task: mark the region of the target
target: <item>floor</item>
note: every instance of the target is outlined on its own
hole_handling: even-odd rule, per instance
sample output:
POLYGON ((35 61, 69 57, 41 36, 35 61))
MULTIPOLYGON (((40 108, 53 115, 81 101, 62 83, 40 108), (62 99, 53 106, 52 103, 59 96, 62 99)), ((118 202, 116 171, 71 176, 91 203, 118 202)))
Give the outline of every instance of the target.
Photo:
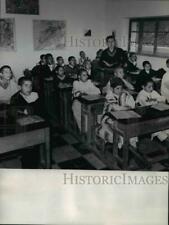
MULTIPOLYGON (((94 170, 109 170, 108 166, 93 152, 87 148, 84 144, 80 143, 75 137, 70 134, 63 131, 57 130, 55 130, 52 134, 52 169, 71 169, 94 170)), ((157 163, 154 163, 152 168, 146 169, 143 164, 137 160, 132 156, 130 157, 131 171, 133 167, 134 169, 132 170, 144 170, 163 171, 167 171, 169 170, 169 166, 168 159, 164 159, 157 163)), ((21 163, 20 156, 18 157, 14 157, 5 159, 0 161, 0 168, 21 168, 21 163)), ((111 156, 110 154, 109 159, 111 156)))

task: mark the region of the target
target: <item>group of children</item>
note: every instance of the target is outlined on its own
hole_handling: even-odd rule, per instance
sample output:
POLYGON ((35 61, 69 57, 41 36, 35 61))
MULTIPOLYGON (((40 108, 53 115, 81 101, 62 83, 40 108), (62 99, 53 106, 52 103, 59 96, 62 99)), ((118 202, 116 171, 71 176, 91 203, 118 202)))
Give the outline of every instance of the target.
MULTIPOLYGON (((78 126, 79 130, 81 130, 81 105, 79 99, 80 96, 87 95, 105 95, 106 100, 100 125, 96 133, 107 142, 113 143, 113 134, 112 127, 113 121, 109 116, 109 112, 114 111, 133 109, 138 106, 147 106, 155 104, 159 102, 169 102, 169 76, 168 72, 161 69, 157 71, 153 70, 149 61, 144 61, 142 71, 137 66, 137 57, 135 53, 130 53, 126 56, 125 52, 115 46, 115 42, 114 37, 110 36, 106 39, 108 47, 105 51, 101 49, 96 53, 96 57, 92 62, 86 55, 84 51, 80 51, 80 57, 77 64, 75 56, 70 56, 68 59, 68 63, 66 66, 62 56, 58 56, 55 61, 52 54, 41 55, 39 63, 30 71, 30 76, 26 75, 20 78, 17 83, 10 66, 6 65, 0 68, 0 103, 10 103, 12 110, 12 115, 19 115, 40 114, 40 107, 45 93, 44 85, 45 79, 52 78, 54 89, 56 90, 60 87, 72 87, 72 108, 73 114, 78 126), (95 77, 96 71, 105 70, 105 77, 108 67, 109 67, 111 75, 106 85, 96 82, 95 77), (157 85, 159 80, 161 80, 161 86, 157 85)), ((164 141, 169 135, 168 130, 151 135, 158 137, 160 141, 164 141)), ((138 139, 137 137, 131 140, 131 143, 135 146, 138 139)), ((122 137, 119 142, 119 146, 122 146, 122 137)), ((169 60, 166 61, 167 68, 169 68, 169 60)))

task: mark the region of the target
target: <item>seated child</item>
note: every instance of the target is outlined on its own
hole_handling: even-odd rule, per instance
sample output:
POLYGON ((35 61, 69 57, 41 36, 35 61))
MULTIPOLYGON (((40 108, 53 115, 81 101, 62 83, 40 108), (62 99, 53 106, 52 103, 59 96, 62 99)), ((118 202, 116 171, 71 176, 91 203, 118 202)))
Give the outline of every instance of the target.
POLYGON ((55 88, 60 87, 65 87, 72 86, 72 81, 73 83, 72 79, 68 78, 65 74, 64 67, 60 66, 57 66, 56 70, 55 68, 54 84, 55 88))
POLYGON ((154 82, 157 78, 160 79, 161 79, 164 74, 164 70, 162 69, 156 70, 158 71, 153 70, 150 62, 148 61, 144 61, 143 64, 143 70, 141 70, 140 74, 138 76, 138 78, 137 78, 135 87, 136 91, 140 91, 142 88, 142 86, 145 80, 148 79, 153 79, 154 82))
POLYGON ((84 51, 80 51, 79 56, 80 54, 79 65, 80 67, 83 66, 86 60, 89 60, 88 56, 87 58, 85 52, 84 51))
MULTIPOLYGON (((165 97, 161 96, 159 93, 154 90, 154 84, 152 80, 150 79, 146 79, 143 84, 142 89, 139 93, 136 100, 136 104, 140 105, 141 106, 149 106, 154 105, 160 102, 164 102, 166 101, 165 97)), ((169 138, 169 130, 164 130, 166 131, 155 132, 157 133, 152 134, 152 140, 155 137, 157 137, 161 142, 167 139, 168 136, 169 138)))
POLYGON ((139 68, 137 66, 137 55, 133 52, 132 52, 128 54, 130 55, 129 56, 127 62, 126 72, 130 74, 135 73, 139 73, 139 68))
POLYGON ((38 115, 42 113, 41 110, 38 94, 36 92, 32 92, 32 80, 29 78, 25 77, 21 77, 18 81, 18 85, 20 86, 20 90, 15 94, 11 97, 10 106, 11 104, 11 116, 15 118, 20 115, 20 116, 24 116, 32 114, 36 114, 38 115))
POLYGON ((124 75, 124 70, 123 68, 118 66, 118 68, 117 66, 114 70, 114 75, 103 90, 103 93, 107 93, 110 88, 111 84, 111 81, 115 78, 113 77, 117 77, 120 78, 123 82, 125 86, 125 88, 129 91, 134 91, 134 86, 128 81, 124 78, 125 74, 124 75))
POLYGON ((62 56, 58 56, 56 59, 57 65, 56 63, 56 68, 54 69, 58 69, 58 66, 60 66, 64 67, 64 60, 62 56))
MULTIPOLYGON (((100 126, 98 130, 97 129, 98 136, 99 136, 106 141, 105 142, 113 143, 113 131, 112 127, 114 123, 113 119, 111 117, 110 119, 109 113, 111 113, 113 111, 122 111, 135 108, 135 102, 133 98, 124 88, 125 85, 121 79, 117 77, 116 77, 112 80, 111 85, 111 87, 108 92, 106 96, 106 102, 103 111, 103 115, 102 117, 100 126)), ((131 138, 129 143, 135 147, 136 146, 137 138, 131 138)), ((118 145, 118 147, 121 148, 123 144, 123 139, 121 136, 118 145)))
POLYGON ((154 90, 154 83, 152 79, 145 79, 144 83, 143 81, 142 89, 138 94, 136 101, 137 104, 141 106, 150 106, 158 103, 159 102, 164 102, 166 101, 165 97, 161 96, 158 92, 154 90))
POLYGON ((8 104, 10 103, 10 99, 12 95, 16 93, 18 91, 18 87, 12 71, 10 66, 6 65, 5 65, 0 68, 0 103, 8 104))
POLYGON ((84 68, 87 72, 89 77, 92 78, 93 76, 93 72, 92 68, 91 61, 87 60, 84 62, 84 68))
POLYGON ((76 58, 74 56, 70 56, 68 59, 69 64, 65 66, 65 72, 66 76, 75 80, 76 80, 78 75, 79 69, 76 62, 76 58))
POLYGON ((81 132, 81 104, 77 97, 79 97, 83 95, 98 95, 100 94, 100 90, 92 83, 90 79, 88 79, 88 75, 86 70, 82 69, 79 73, 79 79, 78 81, 74 81, 73 86, 73 95, 74 99, 72 107, 73 113, 74 116, 78 126, 78 127, 81 132))

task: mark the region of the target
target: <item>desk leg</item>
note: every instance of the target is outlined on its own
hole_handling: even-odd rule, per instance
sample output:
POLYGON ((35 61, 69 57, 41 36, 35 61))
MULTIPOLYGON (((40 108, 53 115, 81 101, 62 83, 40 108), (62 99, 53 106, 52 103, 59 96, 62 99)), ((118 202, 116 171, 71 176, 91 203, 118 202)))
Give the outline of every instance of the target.
POLYGON ((46 168, 49 169, 51 168, 51 158, 50 143, 50 129, 49 128, 45 128, 45 152, 46 158, 45 156, 46 160, 46 168))
POLYGON ((118 152, 118 136, 119 136, 117 132, 115 130, 113 133, 113 166, 115 169, 119 166, 117 164, 118 152))
POLYGON ((128 169, 128 165, 129 155, 129 139, 128 138, 124 138, 123 153, 123 169, 126 170, 128 169))

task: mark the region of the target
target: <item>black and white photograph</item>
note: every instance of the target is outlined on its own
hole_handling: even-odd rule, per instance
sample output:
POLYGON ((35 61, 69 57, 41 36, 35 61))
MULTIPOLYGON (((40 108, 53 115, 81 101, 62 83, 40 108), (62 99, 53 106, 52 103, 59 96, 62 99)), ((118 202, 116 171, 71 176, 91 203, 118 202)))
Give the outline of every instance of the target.
MULTIPOLYGON (((64 177, 55 180, 55 184, 63 188, 68 202, 70 217, 70 223, 62 221, 61 215, 58 208, 57 213, 53 211, 57 218, 58 213, 61 220, 52 219, 48 221, 46 215, 39 220, 40 224, 79 225, 83 224, 88 225, 102 225, 168 225, 168 182, 169 160, 169 0, 28 0, 0 0, 0 175, 4 179, 0 185, 0 202, 17 200, 14 196, 1 191, 5 185, 12 188, 13 182, 18 197, 20 189, 24 200, 22 204, 26 204, 25 189, 21 190, 22 186, 26 188, 22 179, 36 179, 41 183, 42 177, 45 186, 47 181, 53 185, 52 180, 53 173, 64 177), (113 217, 112 211, 119 200, 114 198, 112 206, 107 208, 107 215, 105 210, 98 216, 99 220, 95 220, 93 215, 88 212, 90 220, 86 220, 88 215, 79 211, 86 209, 86 205, 78 202, 85 186, 84 176, 78 183, 78 176, 81 172, 85 176, 108 176, 104 181, 106 185, 95 185, 96 198, 87 211, 96 207, 100 211, 101 207, 97 205, 99 201, 110 204, 106 187, 110 176, 122 176, 128 173, 136 177, 143 173, 143 178, 138 184, 134 178, 129 179, 131 186, 126 186, 123 178, 119 185, 123 184, 122 191, 127 190, 135 192, 144 191, 149 193, 151 184, 150 180, 144 178, 152 174, 155 189, 150 198, 143 199, 142 205, 152 208, 152 216, 145 216, 145 221, 139 219, 143 214, 144 209, 140 208, 134 212, 134 204, 141 199, 134 194, 131 200, 131 209, 129 221, 122 220, 119 206, 113 217), (71 188, 61 182, 65 179, 65 171, 73 171, 78 172, 72 184, 76 186, 77 197, 71 188), (100 196, 100 187, 105 195, 105 201, 100 196), (160 192, 163 196, 160 203, 154 196, 160 197, 160 192), (21 188, 15 184, 16 180, 21 181, 21 188), (162 183, 157 179, 157 174, 162 179, 162 183), (110 216, 103 222, 105 215, 110 216), (72 215, 70 209, 72 203, 72 215), (47 177, 45 182, 45 173, 47 177)), ((23 221, 15 220, 17 224, 32 223, 33 219, 28 216, 23 221)), ((121 210, 129 210, 130 200, 126 191, 126 199, 127 203, 121 210)), ((54 190, 47 187, 51 202, 54 190)), ((32 190, 30 189, 30 200, 33 204, 32 190)), ((2 223, 7 223, 12 221, 3 218, 2 223)), ((36 186, 36 182, 32 180, 32 188, 36 186)), ((65 194, 56 191, 58 197, 65 194)), ((38 209, 37 214, 43 214, 42 210, 38 209)), ((16 202, 18 211, 21 203, 16 202)), ((113 196, 115 189, 108 193, 113 196)), ((15 214, 15 209, 11 214, 12 219, 15 214)), ((61 196, 60 201, 66 201, 61 196)), ((39 223, 36 217, 35 224, 39 223)), ((94 192, 93 188, 89 196, 94 192)), ((87 192, 83 195, 87 198, 87 192)))

